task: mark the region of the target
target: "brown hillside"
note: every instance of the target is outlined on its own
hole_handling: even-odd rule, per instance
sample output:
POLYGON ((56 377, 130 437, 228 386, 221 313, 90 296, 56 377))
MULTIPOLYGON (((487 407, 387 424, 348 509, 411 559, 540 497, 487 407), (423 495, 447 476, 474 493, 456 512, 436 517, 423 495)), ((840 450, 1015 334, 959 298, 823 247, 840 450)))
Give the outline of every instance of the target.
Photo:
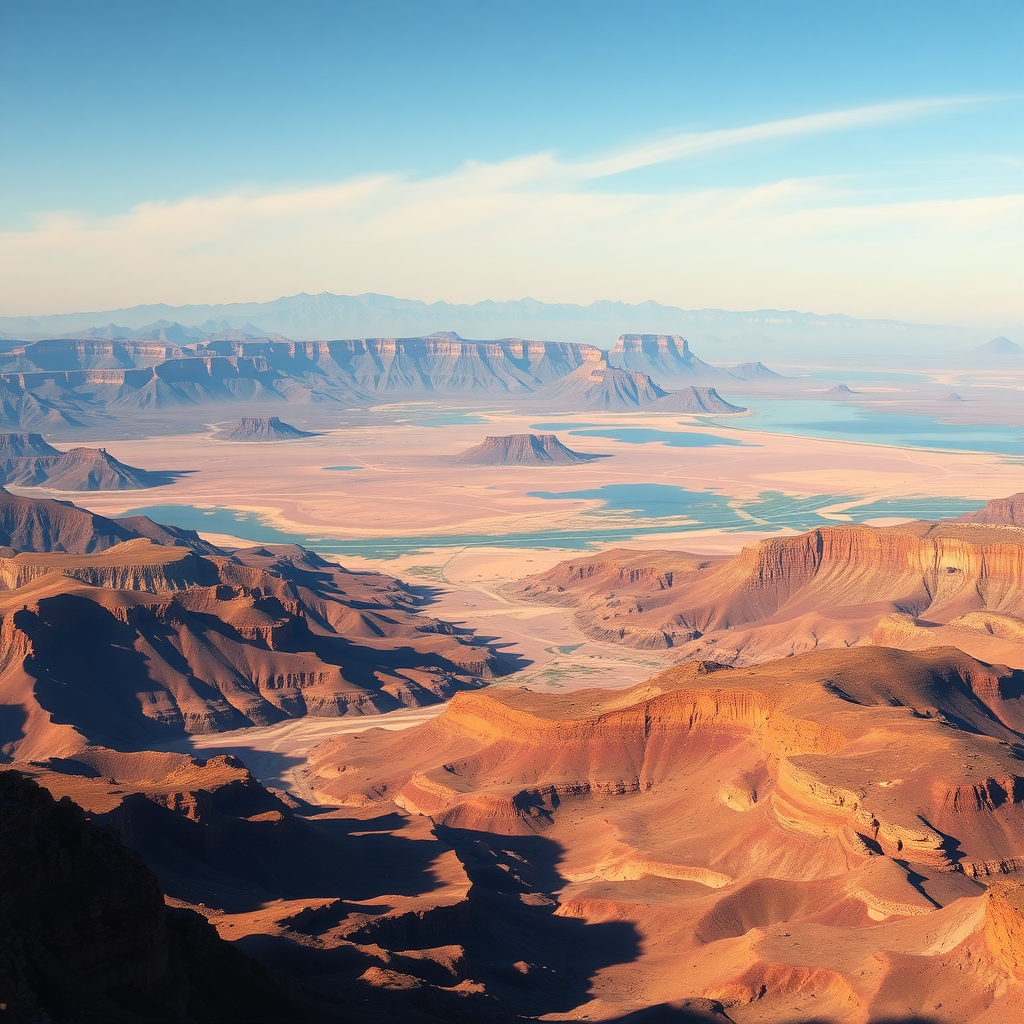
POLYGON ((518 901, 588 929, 632 928, 636 946, 598 967, 572 1016, 606 1020, 642 1006, 668 1006, 696 998, 717 1001, 733 1021, 762 1023, 816 1018, 843 1024, 919 1015, 949 1024, 995 1024, 1012 1019, 1024 1001, 1021 973, 1024 935, 1016 875, 1024 865, 1024 778, 1017 753, 1024 721, 1019 678, 948 649, 917 654, 876 648, 816 653, 743 670, 690 662, 626 691, 582 690, 559 696, 502 688, 456 695, 442 715, 402 735, 380 731, 332 739, 314 752, 311 780, 327 797, 429 816, 439 837, 456 848, 480 885, 517 893, 518 901), (990 898, 984 886, 1005 877, 990 898))
POLYGON ((590 636, 641 647, 677 646, 683 655, 711 657, 720 662, 746 664, 812 649, 875 642, 912 649, 950 643, 984 658, 1024 666, 1024 532, 1016 529, 946 522, 936 524, 920 523, 881 529, 864 526, 827 527, 796 536, 768 539, 743 549, 736 557, 702 557, 683 553, 612 551, 567 561, 509 587, 516 596, 574 607, 577 624, 590 636))
POLYGON ((433 703, 502 670, 493 651, 420 612, 418 599, 394 579, 379 574, 349 572, 298 548, 253 549, 232 555, 202 555, 188 548, 158 546, 140 537, 95 554, 23 553, 0 559, 0 678, 0 745, 6 754, 26 758, 66 754, 92 742, 129 750, 184 733, 220 731, 310 714, 333 716, 433 703))

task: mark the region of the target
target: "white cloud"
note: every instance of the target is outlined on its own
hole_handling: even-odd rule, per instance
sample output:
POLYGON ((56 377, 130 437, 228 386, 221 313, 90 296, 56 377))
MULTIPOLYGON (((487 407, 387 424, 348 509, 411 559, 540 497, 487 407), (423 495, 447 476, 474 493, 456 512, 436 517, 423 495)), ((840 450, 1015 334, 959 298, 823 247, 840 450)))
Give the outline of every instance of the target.
POLYGON ((384 174, 306 188, 141 204, 123 215, 95 220, 72 214, 50 214, 32 230, 0 236, 0 272, 7 283, 3 313, 18 314, 109 308, 144 302, 213 302, 266 299, 297 291, 384 292, 408 297, 457 301, 532 296, 550 301, 641 300, 650 298, 691 307, 753 308, 771 306, 932 321, 1014 321, 1023 318, 1018 302, 1024 199, 1017 195, 882 203, 811 180, 772 181, 753 188, 708 189, 657 194, 599 190, 592 182, 610 173, 723 145, 848 127, 919 114, 959 101, 922 101, 873 107, 676 138, 575 164, 561 163, 549 154, 534 154, 496 164, 470 163, 451 173, 420 180, 384 174))

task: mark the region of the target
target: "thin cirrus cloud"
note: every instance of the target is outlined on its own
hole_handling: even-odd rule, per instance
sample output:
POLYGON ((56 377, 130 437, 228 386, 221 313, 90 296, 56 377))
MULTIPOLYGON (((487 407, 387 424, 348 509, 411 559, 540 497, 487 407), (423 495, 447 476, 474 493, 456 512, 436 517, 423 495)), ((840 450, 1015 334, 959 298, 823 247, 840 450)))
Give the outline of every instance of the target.
POLYGON ((144 302, 215 302, 271 298, 296 291, 383 292, 416 298, 468 301, 529 295, 550 301, 588 301, 607 298, 729 308, 783 307, 941 322, 1012 322, 1020 317, 1012 268, 1020 264, 1024 199, 1015 195, 883 202, 841 189, 828 180, 794 178, 742 187, 665 191, 601 190, 599 180, 625 171, 727 147, 846 130, 939 113, 979 100, 941 99, 886 104, 662 139, 579 161, 561 162, 546 152, 490 164, 471 162, 449 173, 420 179, 395 174, 366 176, 318 186, 140 204, 123 215, 94 219, 67 213, 50 213, 33 230, 0 236, 0 267, 9 285, 2 313, 14 315, 115 307, 144 302))

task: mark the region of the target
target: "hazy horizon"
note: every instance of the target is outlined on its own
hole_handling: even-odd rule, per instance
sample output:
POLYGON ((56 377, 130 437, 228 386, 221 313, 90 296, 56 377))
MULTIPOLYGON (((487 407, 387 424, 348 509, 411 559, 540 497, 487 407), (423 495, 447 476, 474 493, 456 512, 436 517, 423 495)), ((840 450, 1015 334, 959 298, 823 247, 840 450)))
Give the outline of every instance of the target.
POLYGON ((177 5, 173 13, 116 2, 87 8, 44 2, 4 5, 0 55, 9 106, 0 171, 5 197, 0 213, 1 314, 13 316, 171 304, 267 301, 300 292, 375 293, 459 304, 527 295, 548 303, 656 302, 688 309, 792 309, 930 324, 1008 325, 1024 322, 1018 271, 1024 252, 1022 92, 1014 42, 1023 26, 1018 5, 890 5, 762 7, 647 4, 624 16, 613 4, 501 7, 454 3, 429 10, 417 4, 300 4, 284 19, 273 4, 177 5))

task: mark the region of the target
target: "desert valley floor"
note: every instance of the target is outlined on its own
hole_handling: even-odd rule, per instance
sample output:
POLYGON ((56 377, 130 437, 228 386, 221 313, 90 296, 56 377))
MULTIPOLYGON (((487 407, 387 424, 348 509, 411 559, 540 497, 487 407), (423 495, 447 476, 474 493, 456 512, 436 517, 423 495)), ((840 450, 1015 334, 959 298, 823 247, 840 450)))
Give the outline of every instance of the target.
MULTIPOLYGON (((92 825, 111 825, 154 874, 172 910, 167 926, 139 923, 132 971, 92 988, 81 978, 110 969, 116 955, 48 981, 56 1006, 89 1005, 84 1019, 143 1020, 153 999, 204 1019, 476 1021, 567 1020, 863 1024, 888 1020, 1006 1024, 1024 1011, 1024 504, 997 502, 1024 489, 1022 369, 884 372, 842 390, 842 368, 804 366, 789 379, 714 385, 743 412, 595 411, 507 395, 380 396, 377 404, 254 402, 143 412, 41 431, 49 443, 102 449, 124 466, 162 475, 157 486, 84 492, 8 483, 0 524, 9 536, 0 563, 4 650, 0 739, 12 768, 86 811, 81 821, 37 794, 31 812, 85 850, 92 825), (287 440, 227 438, 239 415, 272 432, 295 426, 287 440), (524 459, 509 465, 507 438, 533 434, 524 459), (236 1005, 218 992, 225 978, 254 1001, 236 1005), (42 500, 55 498, 92 512, 91 520, 42 500)), ((71 883, 55 859, 45 891, 71 883)), ((113 900, 141 900, 107 879, 113 900)))

